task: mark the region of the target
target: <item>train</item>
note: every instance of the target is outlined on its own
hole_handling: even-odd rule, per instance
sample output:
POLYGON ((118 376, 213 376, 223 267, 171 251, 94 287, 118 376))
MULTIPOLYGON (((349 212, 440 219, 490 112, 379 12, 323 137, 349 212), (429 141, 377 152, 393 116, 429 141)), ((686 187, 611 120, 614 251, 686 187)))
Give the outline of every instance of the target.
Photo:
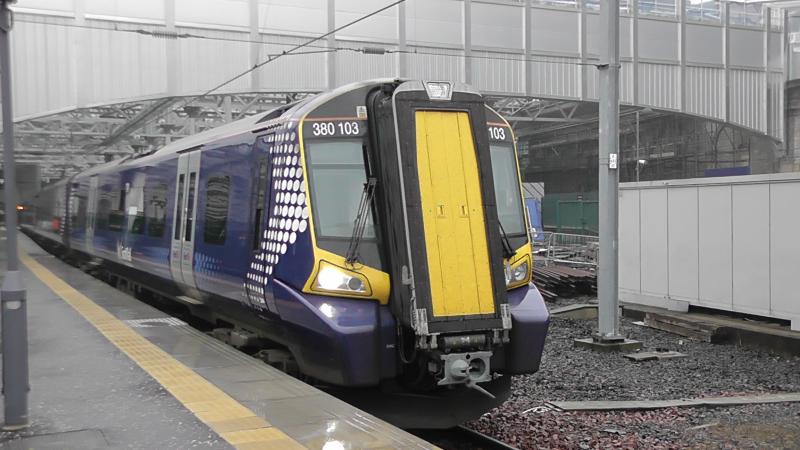
POLYGON ((113 274, 190 309, 195 315, 225 326, 240 343, 258 340, 287 353, 301 375, 319 385, 356 393, 366 407, 384 407, 383 417, 410 427, 447 427, 474 418, 508 398, 511 375, 534 373, 539 367, 550 316, 532 280, 532 255, 515 140, 509 123, 488 106, 478 90, 460 82, 381 79, 354 83, 178 140, 150 152, 107 162, 44 187, 27 205, 21 229, 47 248, 113 274))

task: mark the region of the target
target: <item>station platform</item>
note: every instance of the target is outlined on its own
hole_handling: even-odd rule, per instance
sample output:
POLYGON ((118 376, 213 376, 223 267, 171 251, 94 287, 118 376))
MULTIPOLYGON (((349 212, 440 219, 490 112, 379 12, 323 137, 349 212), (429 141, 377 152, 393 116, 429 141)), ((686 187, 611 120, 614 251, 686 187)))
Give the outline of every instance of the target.
MULTIPOLYGON (((21 271, 27 289, 30 361, 30 428, 17 433, 0 433, 0 449, 97 449, 116 448, 143 449, 235 448, 240 449, 321 449, 328 450, 393 448, 414 449, 436 448, 430 444, 239 351, 53 257, 20 232, 21 271)), ((5 239, 0 244, 0 267, 5 268, 5 239)))

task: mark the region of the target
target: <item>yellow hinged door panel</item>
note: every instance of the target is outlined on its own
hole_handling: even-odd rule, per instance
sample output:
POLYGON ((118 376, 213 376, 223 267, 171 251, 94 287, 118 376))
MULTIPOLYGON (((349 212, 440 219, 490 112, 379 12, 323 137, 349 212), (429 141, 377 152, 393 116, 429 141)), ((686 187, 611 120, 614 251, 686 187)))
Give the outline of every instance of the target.
POLYGON ((491 314, 495 312, 485 227, 485 221, 476 155, 468 114, 464 112, 436 111, 416 111, 416 129, 417 157, 426 251, 431 289, 433 317, 464 316, 482 314, 491 314))

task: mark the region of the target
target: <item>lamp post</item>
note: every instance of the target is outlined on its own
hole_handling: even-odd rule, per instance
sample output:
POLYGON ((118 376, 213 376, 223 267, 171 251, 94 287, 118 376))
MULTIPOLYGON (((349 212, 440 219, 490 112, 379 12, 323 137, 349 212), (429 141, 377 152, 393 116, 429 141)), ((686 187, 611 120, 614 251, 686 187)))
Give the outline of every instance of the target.
POLYGON ((5 204, 6 248, 7 269, 0 290, 0 296, 2 336, 2 372, 5 422, 2 429, 11 431, 25 428, 29 425, 28 414, 28 394, 29 388, 26 292, 19 269, 17 237, 16 184, 11 86, 10 34, 13 23, 13 17, 8 5, 14 0, 0 0, 0 92, 2 103, 4 199, 5 204))

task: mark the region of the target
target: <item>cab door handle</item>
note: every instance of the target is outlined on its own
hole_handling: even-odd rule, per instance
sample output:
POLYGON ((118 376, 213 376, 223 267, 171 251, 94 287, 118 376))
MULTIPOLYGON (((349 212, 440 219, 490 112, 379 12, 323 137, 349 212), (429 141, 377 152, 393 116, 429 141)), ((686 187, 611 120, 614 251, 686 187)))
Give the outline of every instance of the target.
POLYGON ((444 217, 445 215, 445 208, 443 204, 439 204, 441 205, 437 205, 436 209, 438 218, 439 217, 444 217))
POLYGON ((464 217, 468 217, 468 213, 467 206, 462 204, 463 205, 460 205, 461 212, 461 216, 464 217))

